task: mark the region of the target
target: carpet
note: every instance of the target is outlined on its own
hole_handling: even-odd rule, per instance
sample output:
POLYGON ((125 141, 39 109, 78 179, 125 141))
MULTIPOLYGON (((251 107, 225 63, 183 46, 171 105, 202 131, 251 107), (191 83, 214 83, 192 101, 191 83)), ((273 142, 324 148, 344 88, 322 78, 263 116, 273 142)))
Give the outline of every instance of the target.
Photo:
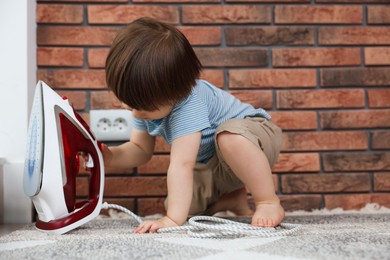
MULTIPOLYGON (((284 237, 262 238, 248 236, 239 238, 227 239, 212 239, 192 238, 184 233, 156 234, 133 234, 130 230, 136 226, 135 220, 124 218, 98 218, 73 231, 61 236, 49 235, 36 230, 32 224, 7 235, 0 237, 0 259, 165 259, 268 259, 272 260, 303 259, 390 259, 390 214, 387 210, 374 213, 360 212, 329 212, 323 211, 315 213, 300 212, 288 214, 284 222, 302 224, 302 228, 295 234, 284 237)), ((242 222, 250 222, 249 218, 230 217, 230 219, 242 222)))

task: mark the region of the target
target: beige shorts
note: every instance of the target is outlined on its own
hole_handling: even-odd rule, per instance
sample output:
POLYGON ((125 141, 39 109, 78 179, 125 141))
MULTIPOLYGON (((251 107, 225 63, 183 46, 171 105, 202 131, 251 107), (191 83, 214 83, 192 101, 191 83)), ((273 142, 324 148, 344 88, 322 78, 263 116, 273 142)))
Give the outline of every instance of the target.
MULTIPOLYGON (((190 215, 196 215, 204 213, 208 207, 214 203, 223 195, 243 187, 243 183, 239 180, 223 159, 216 144, 216 155, 209 160, 206 164, 202 163, 197 163, 194 170, 194 187, 192 203, 190 209, 190 215)), ((266 119, 259 117, 248 117, 244 119, 231 119, 221 125, 217 128, 214 140, 216 143, 216 136, 220 133, 226 131, 231 133, 238 134, 246 138, 262 150, 268 159, 271 168, 276 161, 280 151, 282 138, 281 135, 281 129, 266 119)))

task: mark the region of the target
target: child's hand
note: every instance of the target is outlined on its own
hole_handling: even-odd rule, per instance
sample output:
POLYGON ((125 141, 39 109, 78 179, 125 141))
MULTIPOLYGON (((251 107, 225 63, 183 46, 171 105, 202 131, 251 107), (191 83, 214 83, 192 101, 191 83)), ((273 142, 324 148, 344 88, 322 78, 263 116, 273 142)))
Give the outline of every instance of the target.
MULTIPOLYGON (((80 173, 85 173, 90 171, 90 167, 91 169, 93 167, 93 163, 92 161, 92 165, 89 165, 91 159, 89 154, 86 152, 80 152, 79 155, 80 164, 82 167, 80 173)), ((111 161, 113 156, 111 151, 106 144, 101 143, 100 146, 101 146, 101 150, 103 157, 104 161, 104 165, 107 166, 110 162, 111 161)))
POLYGON ((104 165, 107 167, 110 163, 110 161, 112 160, 113 154, 112 156, 112 151, 110 149, 106 144, 102 143, 101 144, 101 149, 104 161, 104 165))
POLYGON ((145 233, 149 231, 151 233, 155 233, 158 229, 162 228, 179 226, 173 221, 168 217, 166 216, 158 220, 150 220, 142 222, 138 227, 133 230, 134 233, 145 233))

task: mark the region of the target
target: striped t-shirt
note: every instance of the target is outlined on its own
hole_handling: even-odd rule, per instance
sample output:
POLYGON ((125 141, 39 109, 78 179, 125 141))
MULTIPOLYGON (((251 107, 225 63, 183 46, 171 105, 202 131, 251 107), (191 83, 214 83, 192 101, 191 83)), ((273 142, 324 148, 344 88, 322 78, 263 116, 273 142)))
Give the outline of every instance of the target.
POLYGON ((171 145, 173 140, 179 137, 200 131, 202 132, 201 141, 197 158, 197 162, 207 162, 215 153, 214 135, 217 127, 226 121, 233 118, 243 118, 247 116, 258 116, 270 119, 270 115, 264 110, 260 108, 256 109, 252 106, 248 104, 240 102, 237 98, 227 92, 216 87, 204 80, 197 80, 196 84, 193 88, 191 94, 185 99, 174 106, 170 114, 163 118, 155 120, 146 120, 134 118, 134 127, 140 130, 146 131, 153 136, 162 136, 171 145))

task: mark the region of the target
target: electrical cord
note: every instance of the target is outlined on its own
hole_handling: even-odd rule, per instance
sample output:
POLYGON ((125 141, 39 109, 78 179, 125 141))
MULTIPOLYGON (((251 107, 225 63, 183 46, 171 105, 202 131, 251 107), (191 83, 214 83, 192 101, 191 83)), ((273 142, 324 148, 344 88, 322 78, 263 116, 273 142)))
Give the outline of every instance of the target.
POLYGON ((133 213, 133 212, 122 206, 114 204, 109 204, 106 202, 105 201, 102 205, 102 209, 115 209, 121 211, 122 211, 135 219, 138 223, 139 224, 141 224, 143 221, 139 216, 133 213))
MULTIPOLYGON (((189 219, 187 224, 176 227, 160 228, 156 233, 162 233, 181 232, 186 231, 190 237, 199 238, 231 238, 247 236, 268 237, 287 236, 296 232, 301 228, 301 224, 281 223, 277 228, 271 228, 255 227, 249 224, 237 222, 217 217, 203 216, 194 216, 189 219)), ((101 205, 103 209, 108 209, 110 208, 122 211, 134 218, 140 225, 143 221, 141 218, 126 208, 118 205, 105 202, 101 205)))

